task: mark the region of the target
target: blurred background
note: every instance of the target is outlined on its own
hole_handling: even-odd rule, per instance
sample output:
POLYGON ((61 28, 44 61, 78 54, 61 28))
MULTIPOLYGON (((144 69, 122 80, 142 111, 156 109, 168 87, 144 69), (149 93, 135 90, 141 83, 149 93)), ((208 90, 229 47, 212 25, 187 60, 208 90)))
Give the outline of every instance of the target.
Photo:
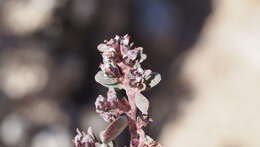
MULTIPOLYGON (((98 44, 117 35, 131 34, 136 46, 142 46, 149 58, 144 62, 144 66, 162 74, 163 81, 155 88, 143 94, 150 98, 151 105, 150 112, 154 122, 146 130, 149 135, 161 142, 164 147, 260 147, 260 141, 260 99, 260 27, 260 2, 256 0, 123 0, 0 0, 0 147, 73 147, 72 140, 76 133, 76 127, 86 131, 91 125, 96 133, 104 129, 107 125, 95 111, 94 102, 98 94, 105 94, 106 89, 94 81, 94 76, 98 69, 101 58, 96 48, 98 44)), ((128 144, 129 135, 126 131, 116 139, 120 147, 128 144)))

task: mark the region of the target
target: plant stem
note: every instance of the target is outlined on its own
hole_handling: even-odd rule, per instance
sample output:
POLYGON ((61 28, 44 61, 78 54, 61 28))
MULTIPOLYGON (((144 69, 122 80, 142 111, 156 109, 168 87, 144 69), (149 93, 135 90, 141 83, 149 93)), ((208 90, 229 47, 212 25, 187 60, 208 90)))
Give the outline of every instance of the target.
POLYGON ((138 145, 138 135, 137 131, 136 114, 137 110, 135 102, 135 96, 138 91, 137 89, 130 87, 129 82, 130 84, 130 82, 127 76, 128 76, 128 73, 130 73, 131 67, 128 66, 122 63, 118 64, 122 71, 124 76, 123 77, 121 80, 121 81, 126 92, 128 98, 129 104, 131 108, 129 112, 127 114, 129 118, 128 122, 129 126, 129 131, 131 136, 130 147, 137 147, 138 145))
POLYGON ((136 113, 135 96, 136 92, 130 88, 126 90, 126 91, 131 109, 128 114, 129 118, 130 118, 129 121, 129 131, 131 136, 130 147, 135 147, 139 144, 137 142, 138 138, 136 122, 136 113))

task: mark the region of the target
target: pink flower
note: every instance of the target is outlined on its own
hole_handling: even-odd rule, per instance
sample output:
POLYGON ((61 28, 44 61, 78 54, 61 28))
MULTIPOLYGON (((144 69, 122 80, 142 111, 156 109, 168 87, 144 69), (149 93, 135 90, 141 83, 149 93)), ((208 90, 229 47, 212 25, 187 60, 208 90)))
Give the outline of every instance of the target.
POLYGON ((97 142, 95 137, 92 131, 91 127, 89 127, 87 134, 84 132, 80 132, 77 128, 77 134, 74 138, 74 141, 75 147, 96 147, 99 143, 97 142))

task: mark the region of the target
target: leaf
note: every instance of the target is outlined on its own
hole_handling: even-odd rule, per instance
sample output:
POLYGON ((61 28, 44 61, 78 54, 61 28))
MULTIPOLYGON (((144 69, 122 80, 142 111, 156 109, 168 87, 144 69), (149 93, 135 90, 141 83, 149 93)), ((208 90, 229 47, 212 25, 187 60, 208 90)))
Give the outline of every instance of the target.
POLYGON ((142 53, 141 56, 140 63, 144 61, 145 59, 146 61, 147 55, 143 53, 142 53))
POLYGON ((159 142, 153 140, 150 136, 146 135, 145 140, 144 141, 147 146, 152 147, 163 147, 159 144, 161 143, 157 143, 159 142))
POLYGON ((104 143, 100 144, 96 144, 95 143, 96 147, 116 147, 115 143, 112 141, 106 144, 104 143))
POLYGON ((158 73, 152 72, 151 75, 150 75, 147 77, 145 79, 146 88, 143 90, 148 90, 152 88, 158 84, 159 82, 160 84, 161 79, 161 75, 158 73))
POLYGON ((148 114, 149 104, 149 100, 144 96, 140 93, 136 93, 135 98, 135 102, 138 109, 144 114, 148 114))
POLYGON ((97 46, 97 47, 100 52, 104 52, 108 50, 109 48, 106 44, 102 43, 97 46))
POLYGON ((102 144, 104 143, 96 145, 96 147, 111 147, 106 144, 102 144))
POLYGON ((96 82, 97 82, 104 86, 109 88, 110 87, 116 88, 118 89, 122 89, 122 87, 121 83, 118 82, 117 79, 113 78, 110 78, 105 75, 103 71, 99 71, 95 76, 95 78, 96 82))
POLYGON ((118 119, 111 123, 105 130, 100 133, 100 138, 102 142, 106 144, 110 142, 115 139, 118 135, 120 135, 123 131, 128 125, 128 120, 126 115, 120 115, 118 119))
POLYGON ((108 146, 109 147, 116 147, 115 143, 116 142, 112 141, 107 144, 108 146))

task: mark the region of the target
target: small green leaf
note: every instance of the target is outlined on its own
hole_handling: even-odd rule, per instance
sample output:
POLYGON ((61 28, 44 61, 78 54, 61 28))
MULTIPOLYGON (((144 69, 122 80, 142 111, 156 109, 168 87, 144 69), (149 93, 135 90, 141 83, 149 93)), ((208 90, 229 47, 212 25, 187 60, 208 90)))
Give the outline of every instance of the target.
POLYGON ((128 125, 128 120, 126 115, 123 115, 119 116, 119 118, 110 124, 109 125, 105 130, 100 133, 100 138, 102 142, 106 144, 110 142, 115 139, 118 135, 120 135, 123 131, 128 125))
POLYGON ((108 50, 109 50, 109 48, 106 44, 102 43, 97 46, 97 47, 100 52, 104 52, 108 50))
POLYGON ((96 146, 97 147, 116 147, 116 145, 114 141, 112 141, 106 144, 104 143, 100 144, 100 143, 95 144, 96 146))
POLYGON ((152 88, 158 84, 159 82, 160 84, 161 79, 161 75, 158 73, 152 72, 150 76, 149 74, 149 76, 145 78, 146 89, 143 90, 147 90, 152 88))
POLYGON ((95 146, 99 147, 108 147, 108 145, 106 144, 100 144, 95 146))
POLYGON ((96 144, 95 142, 95 147, 103 147, 101 146, 105 147, 103 145, 98 142, 96 144))
POLYGON ((144 142, 147 146, 158 147, 162 147, 159 142, 153 140, 150 136, 146 135, 145 138, 144 142))
POLYGON ((141 56, 140 63, 144 61, 145 59, 146 61, 147 55, 143 53, 142 53, 141 56))
POLYGON ((115 143, 116 142, 112 141, 107 144, 108 146, 109 147, 116 147, 115 143))
POLYGON ((122 89, 122 87, 121 83, 118 82, 117 79, 113 78, 110 78, 105 75, 103 71, 99 71, 95 76, 95 80, 102 85, 109 88, 110 87, 116 88, 118 89, 122 89))
POLYGON ((149 104, 149 100, 144 96, 140 93, 137 93, 135 96, 135 102, 138 109, 144 114, 148 114, 149 104))

